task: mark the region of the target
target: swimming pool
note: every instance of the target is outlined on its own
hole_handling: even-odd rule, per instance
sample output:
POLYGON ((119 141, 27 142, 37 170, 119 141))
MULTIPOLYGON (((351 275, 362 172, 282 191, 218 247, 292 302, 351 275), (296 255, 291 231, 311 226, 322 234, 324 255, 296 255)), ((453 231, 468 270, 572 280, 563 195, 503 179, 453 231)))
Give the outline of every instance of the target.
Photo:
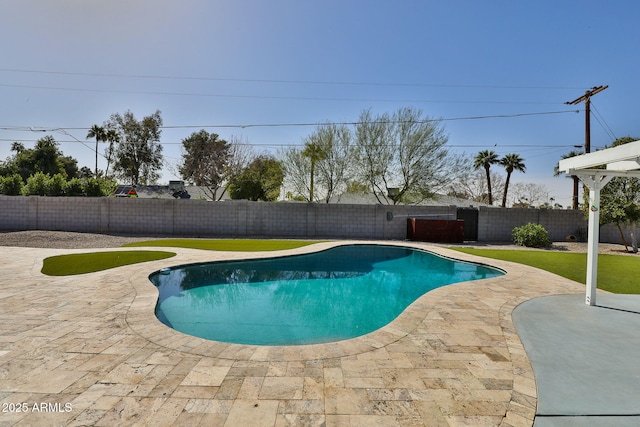
POLYGON ((426 292, 453 283, 494 277, 504 274, 501 270, 476 264, 448 259, 425 251, 400 246, 359 244, 339 246, 315 253, 275 258, 211 262, 174 267, 153 273, 149 278, 160 290, 155 314, 162 323, 183 333, 211 340, 242 344, 265 345, 295 345, 324 343, 357 337, 381 328, 395 319, 407 307, 426 292))

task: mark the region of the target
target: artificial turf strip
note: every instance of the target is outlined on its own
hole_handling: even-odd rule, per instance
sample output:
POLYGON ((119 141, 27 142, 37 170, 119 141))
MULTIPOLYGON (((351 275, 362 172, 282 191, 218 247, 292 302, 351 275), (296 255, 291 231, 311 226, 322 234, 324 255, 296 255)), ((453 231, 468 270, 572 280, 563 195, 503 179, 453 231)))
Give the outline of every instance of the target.
POLYGON ((44 264, 41 273, 52 276, 62 276, 82 274, 95 272, 126 265, 169 258, 177 255, 171 252, 157 251, 111 251, 109 252, 98 252, 55 256, 44 259, 44 264))
MULTIPOLYGON (((583 253, 567 253, 527 250, 500 250, 465 248, 451 248, 468 254, 514 262, 542 269, 583 284, 586 283, 586 273, 587 255, 583 253)), ((625 294, 640 294, 640 260, 635 256, 602 254, 598 256, 598 271, 597 288, 611 292, 625 294)))
POLYGON ((320 242, 321 241, 283 240, 236 239, 159 239, 126 244, 122 246, 127 247, 174 247, 196 249, 220 251, 245 251, 249 252, 256 251, 271 251, 297 248, 320 242))

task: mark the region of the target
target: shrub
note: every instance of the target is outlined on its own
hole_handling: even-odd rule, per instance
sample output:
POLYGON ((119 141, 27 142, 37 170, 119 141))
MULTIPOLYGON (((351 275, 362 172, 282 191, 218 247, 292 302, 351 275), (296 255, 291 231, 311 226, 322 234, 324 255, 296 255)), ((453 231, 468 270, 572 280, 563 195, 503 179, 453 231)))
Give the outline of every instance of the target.
POLYGON ((538 224, 529 223, 521 227, 517 227, 513 229, 512 234, 513 241, 517 245, 529 247, 535 247, 537 248, 550 246, 551 242, 549 239, 548 233, 544 227, 538 224))
POLYGON ((65 188, 67 183, 65 175, 61 174, 55 174, 50 178, 46 195, 49 196, 63 196, 65 193, 65 188))
POLYGON ((66 183, 64 191, 65 195, 70 196, 84 196, 85 192, 85 186, 83 180, 79 178, 73 178, 66 183))
POLYGON ((87 178, 85 185, 85 195, 89 197, 99 197, 111 195, 117 186, 115 182, 109 179, 103 178, 87 178))
POLYGON ((14 174, 6 177, 0 177, 0 194, 8 195, 12 196, 16 196, 20 195, 22 191, 23 183, 22 177, 18 174, 14 174))
POLYGON ((23 187, 22 192, 24 196, 35 195, 44 196, 48 194, 49 183, 51 179, 49 175, 41 172, 37 172, 28 178, 25 186, 23 187))

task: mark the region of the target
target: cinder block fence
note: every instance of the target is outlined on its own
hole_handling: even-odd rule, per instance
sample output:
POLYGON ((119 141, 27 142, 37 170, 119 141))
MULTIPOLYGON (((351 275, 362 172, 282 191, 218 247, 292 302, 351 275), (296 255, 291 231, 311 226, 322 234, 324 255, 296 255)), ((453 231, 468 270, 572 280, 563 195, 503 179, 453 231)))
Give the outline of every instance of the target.
MULTIPOLYGON (((403 206, 306 203, 231 201, 212 202, 203 200, 153 199, 17 196, 0 196, 0 230, 48 230, 139 235, 222 237, 386 239, 403 240, 407 235, 407 218, 412 217, 431 219, 456 219, 456 206, 403 206)), ((548 230, 552 241, 563 241, 568 236, 586 234, 587 222, 581 212, 569 210, 481 208, 478 213, 478 242, 510 242, 513 228, 530 222, 540 224, 548 230)), ((606 225, 601 228, 601 242, 622 243, 616 226, 606 225)))

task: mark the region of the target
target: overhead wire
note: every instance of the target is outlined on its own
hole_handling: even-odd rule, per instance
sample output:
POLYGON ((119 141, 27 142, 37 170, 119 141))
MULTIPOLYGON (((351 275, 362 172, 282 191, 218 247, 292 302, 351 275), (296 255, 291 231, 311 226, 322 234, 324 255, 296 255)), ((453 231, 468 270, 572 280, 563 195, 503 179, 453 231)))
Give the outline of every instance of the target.
POLYGON ((105 73, 91 73, 37 70, 16 69, 8 68, 0 68, 1 72, 9 72, 38 74, 61 75, 93 77, 145 79, 199 81, 212 81, 254 83, 300 84, 329 85, 374 86, 407 87, 432 87, 455 88, 511 89, 526 89, 573 90, 584 89, 584 87, 540 86, 495 85, 446 84, 409 83, 387 82, 372 82, 338 81, 302 80, 280 79, 246 79, 236 78, 214 77, 174 76, 129 74, 105 73))
MULTIPOLYGON (((359 121, 346 121, 344 122, 304 123, 285 123, 230 125, 178 125, 160 126, 161 129, 170 129, 235 128, 270 127, 314 126, 331 125, 350 125, 355 126, 363 123, 359 121)), ((0 130, 22 131, 35 132, 54 132, 64 134, 74 139, 72 140, 62 140, 56 141, 62 143, 75 142, 80 143, 94 153, 96 149, 77 138, 67 131, 72 130, 87 130, 90 128, 84 127, 59 127, 51 128, 28 126, 0 126, 0 130)), ((511 118, 542 115, 573 113, 579 113, 579 110, 565 110, 563 111, 557 111, 493 115, 447 118, 418 120, 416 123, 424 123, 444 121, 475 120, 497 118, 511 118)), ((304 142, 278 144, 241 142, 237 145, 256 147, 296 147, 304 145, 304 142)), ((523 144, 500 144, 500 147, 531 147, 539 149, 548 148, 558 149, 562 147, 556 145, 546 146, 523 144)), ((448 147, 455 148, 477 148, 477 145, 452 144, 448 147)), ((178 145, 183 142, 169 142, 163 141, 157 143, 161 145, 178 145)), ((0 141, 10 142, 15 142, 15 139, 6 139, 0 138, 0 141)), ((34 142, 38 140, 31 140, 21 139, 21 142, 34 142)), ((98 151, 98 155, 106 159, 106 156, 98 151)), ((391 120, 384 123, 399 123, 391 120)))
MULTIPOLYGON (((363 123, 360 121, 330 121, 326 122, 270 123, 236 124, 220 124, 198 125, 164 125, 159 127, 162 129, 197 129, 220 128, 237 128, 242 129, 264 127, 302 127, 332 125, 358 125, 363 123)), ((427 123, 445 121, 453 121, 476 120, 500 118, 512 118, 543 115, 550 115, 572 113, 578 113, 582 110, 563 110, 561 111, 554 111, 523 113, 489 115, 446 118, 437 118, 414 121, 417 123, 427 123)), ((90 127, 62 127, 50 128, 38 126, 16 126, 2 125, 0 130, 15 131, 42 132, 55 131, 59 129, 76 130, 88 130, 90 127)), ((374 121, 374 123, 399 123, 391 120, 389 121, 374 121)))
MULTIPOLYGON (((504 148, 504 147, 513 148, 524 148, 545 149, 554 149, 559 148, 563 149, 574 146, 570 144, 558 145, 519 144, 498 144, 493 147, 504 148)), ((304 142, 288 143, 259 143, 237 142, 236 145, 256 147, 293 147, 304 146, 304 142)), ((64 140, 55 140, 59 143, 80 143, 89 149, 95 152, 95 149, 83 142, 75 138, 74 139, 64 140)), ((449 144, 446 146, 454 148, 476 148, 481 146, 474 144, 449 144)), ((158 145, 181 145, 182 142, 159 141, 158 145)), ((15 142, 17 139, 0 138, 0 142, 15 142)), ((37 142, 37 139, 20 139, 20 142, 37 142)))
POLYGON ((591 101, 591 106, 594 112, 593 116, 603 129, 608 135, 611 139, 613 142, 617 139, 614 133, 604 118, 591 101))
POLYGON ((332 101, 355 102, 422 103, 455 104, 494 104, 498 105, 502 104, 517 105, 557 105, 557 102, 510 101, 461 101, 439 100, 401 99, 359 98, 319 97, 288 96, 268 95, 250 95, 180 92, 144 91, 137 91, 110 89, 101 89, 58 87, 15 84, 9 84, 1 83, 0 87, 46 90, 83 92, 98 93, 113 93, 143 95, 157 95, 170 96, 193 97, 227 98, 236 99, 260 99, 283 100, 314 101, 332 101))

